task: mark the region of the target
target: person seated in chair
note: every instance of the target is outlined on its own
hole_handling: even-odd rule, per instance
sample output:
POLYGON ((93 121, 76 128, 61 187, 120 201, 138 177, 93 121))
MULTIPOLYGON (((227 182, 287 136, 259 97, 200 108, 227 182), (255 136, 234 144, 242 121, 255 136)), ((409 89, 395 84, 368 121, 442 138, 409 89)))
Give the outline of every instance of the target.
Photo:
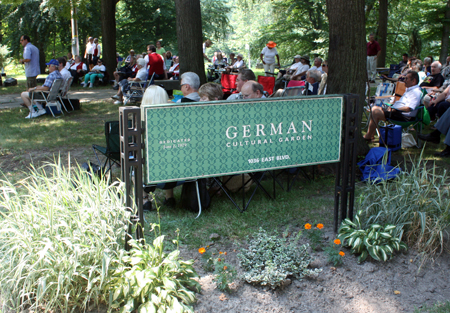
POLYGON ((72 85, 79 82, 79 79, 85 75, 87 71, 87 66, 81 60, 80 56, 75 56, 75 61, 73 65, 71 66, 69 70, 73 78, 73 80, 72 85))
POLYGON ((429 102, 427 109, 430 115, 430 120, 435 120, 436 116, 441 117, 442 117, 447 110, 450 106, 450 86, 448 86, 444 91, 434 98, 432 98, 429 102))
POLYGON ((309 56, 307 55, 303 55, 305 56, 300 57, 300 60, 301 66, 298 67, 296 72, 289 78, 292 80, 303 80, 306 78, 306 74, 307 72, 310 68, 310 63, 309 56))
POLYGON ((173 64, 169 69, 167 73, 167 77, 170 79, 172 79, 174 77, 178 77, 179 75, 179 65, 180 67, 179 60, 179 56, 173 56, 173 64))
POLYGON ((248 81, 243 85, 241 93, 242 93, 243 99, 250 99, 265 98, 264 93, 264 89, 262 85, 255 81, 251 80, 249 81, 248 81))
POLYGON ((117 71, 113 73, 115 80, 114 84, 113 89, 118 90, 119 87, 118 84, 121 80, 129 78, 133 78, 135 77, 138 70, 136 62, 136 58, 133 56, 130 57, 130 62, 126 65, 122 67, 117 71))
POLYGON ((295 55, 297 56, 294 56, 294 62, 290 67, 285 70, 281 70, 279 71, 277 79, 275 83, 274 90, 277 90, 284 87, 285 83, 291 79, 291 76, 295 74, 300 67, 303 68, 303 63, 302 65, 301 58, 303 58, 299 55, 295 55))
POLYGON ((60 63, 59 64, 58 69, 64 81, 65 82, 68 78, 72 77, 70 72, 69 71, 66 67, 66 61, 65 57, 61 57, 56 60, 60 63))
POLYGON ((436 62, 432 62, 430 68, 431 74, 427 76, 424 80, 420 85, 421 88, 426 89, 427 89, 428 94, 424 97, 423 101, 424 105, 428 108, 431 97, 441 90, 438 89, 443 85, 444 81, 444 79, 441 73, 442 64, 438 61, 434 61, 436 62))
POLYGON ((126 58, 124 62, 126 66, 127 65, 129 65, 130 64, 132 59, 134 58, 134 59, 136 58, 135 53, 135 52, 132 48, 129 52, 129 54, 126 58))
POLYGON ((123 94, 127 92, 129 89, 129 82, 134 81, 138 82, 139 81, 146 81, 148 73, 146 68, 145 67, 145 59, 142 58, 138 59, 137 64, 138 71, 135 78, 130 77, 126 79, 121 80, 118 85, 119 85, 118 93, 114 96, 111 98, 116 100, 113 104, 119 105, 123 104, 123 94))
POLYGON ((243 97, 241 93, 241 90, 244 84, 249 81, 252 80, 252 81, 256 80, 256 77, 254 73, 251 69, 241 69, 236 79, 236 89, 237 93, 234 93, 230 95, 227 99, 228 100, 234 100, 243 99, 243 97))
MULTIPOLYGON (((243 60, 243 55, 239 53, 236 60, 234 60, 233 64, 226 67, 227 73, 234 72, 238 72, 240 69, 245 67, 245 64, 243 60)), ((230 54, 230 58, 231 56, 233 54, 230 54)), ((234 54, 233 57, 234 59, 234 54)))
POLYGON ((200 97, 198 93, 198 90, 200 86, 200 79, 199 77, 196 73, 192 72, 186 72, 181 75, 181 82, 180 86, 183 96, 184 97, 177 101, 182 103, 185 102, 196 102, 200 100, 200 97))
POLYGON ((442 157, 450 157, 450 110, 447 110, 441 117, 435 125, 436 130, 429 134, 423 135, 425 134, 418 134, 418 138, 422 140, 436 144, 440 144, 440 138, 441 134, 445 134, 445 149, 442 151, 434 154, 435 156, 442 157))
MULTIPOLYGON (((52 88, 53 82, 57 79, 63 79, 58 69, 59 63, 56 59, 52 59, 46 64, 49 69, 49 74, 45 81, 43 85, 41 86, 30 88, 25 92, 21 92, 21 97, 25 105, 29 110, 29 114, 25 118, 29 119, 30 118, 34 118, 46 114, 46 111, 40 103, 36 102, 35 104, 38 109, 35 113, 31 100, 33 98, 31 93, 35 91, 48 91, 52 88)), ((41 93, 37 93, 34 95, 34 99, 43 99, 41 93)))
POLYGON ((304 95, 317 95, 318 93, 319 85, 321 81, 322 77, 322 73, 320 71, 316 70, 308 70, 306 76, 306 81, 305 88, 303 92, 304 95))
POLYGON ((89 88, 93 88, 96 78, 102 79, 104 76, 106 71, 106 67, 103 64, 102 58, 97 60, 97 65, 95 65, 89 73, 85 75, 84 79, 84 83, 82 83, 83 87, 86 88, 89 83, 89 88))
POLYGON ((410 121, 417 113, 416 108, 420 105, 421 97, 421 90, 418 84, 419 79, 418 72, 410 71, 405 78, 405 85, 407 88, 402 97, 391 106, 385 107, 374 106, 371 111, 371 116, 367 133, 364 135, 364 139, 368 141, 372 141, 377 126, 380 120, 392 119, 399 121, 410 121))
POLYGON ((199 88, 198 93, 200 97, 200 101, 213 101, 222 100, 223 98, 223 93, 221 85, 214 83, 208 83, 204 84, 199 88))

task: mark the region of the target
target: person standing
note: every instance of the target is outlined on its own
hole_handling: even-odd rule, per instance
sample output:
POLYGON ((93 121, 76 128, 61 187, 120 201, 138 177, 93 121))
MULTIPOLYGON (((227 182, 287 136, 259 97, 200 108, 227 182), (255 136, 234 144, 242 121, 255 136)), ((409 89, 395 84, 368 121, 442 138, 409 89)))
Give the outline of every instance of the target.
POLYGON ((101 46, 99 45, 98 38, 95 38, 94 41, 92 50, 93 52, 93 65, 96 66, 101 55, 101 46))
POLYGON ((23 58, 19 62, 25 65, 25 73, 27 80, 27 88, 33 88, 37 86, 36 77, 40 74, 39 59, 39 51, 37 47, 31 44, 31 40, 29 36, 24 35, 20 37, 20 42, 24 48, 23 54, 23 58))
POLYGON ((93 67, 93 64, 92 64, 93 60, 92 61, 94 43, 94 39, 93 37, 89 37, 86 46, 84 58, 86 59, 86 63, 90 70, 93 67), (92 67, 90 66, 92 65, 92 67))
POLYGON ((381 52, 381 48, 378 42, 376 41, 373 33, 372 32, 369 36, 369 41, 366 46, 367 50, 367 66, 368 78, 371 83, 375 83, 376 71, 377 59, 381 52))
POLYGON ((263 64, 265 73, 265 77, 271 75, 267 73, 272 73, 272 76, 273 75, 275 68, 275 56, 277 60, 277 65, 280 66, 280 62, 278 53, 276 48, 275 48, 277 44, 273 41, 269 41, 263 49, 260 55, 260 58, 263 64))

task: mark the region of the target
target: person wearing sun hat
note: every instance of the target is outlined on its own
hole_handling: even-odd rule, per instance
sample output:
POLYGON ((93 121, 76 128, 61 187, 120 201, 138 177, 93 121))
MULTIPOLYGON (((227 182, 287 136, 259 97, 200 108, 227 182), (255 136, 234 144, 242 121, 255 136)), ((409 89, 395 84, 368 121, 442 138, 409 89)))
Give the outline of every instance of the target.
MULTIPOLYGON (((26 118, 34 118, 46 114, 46 112, 42 105, 39 102, 35 103, 38 109, 36 113, 32 105, 31 98, 32 97, 31 92, 38 90, 44 91, 48 91, 52 87, 53 83, 56 79, 63 79, 58 69, 60 63, 56 59, 52 59, 46 64, 49 70, 49 74, 45 81, 43 85, 38 87, 30 88, 26 91, 21 93, 21 97, 26 107, 29 109, 30 113, 26 118)), ((36 93, 35 96, 36 99, 42 99, 41 93, 36 93)))
POLYGON ((265 76, 269 76, 268 72, 273 73, 276 65, 280 66, 280 62, 278 53, 276 47, 276 43, 272 41, 269 41, 263 49, 260 55, 260 58, 262 62, 264 67, 264 71, 266 72, 265 76), (275 56, 277 60, 277 63, 275 63, 275 56))
POLYGON ((276 79, 274 90, 277 90, 284 87, 285 82, 289 81, 291 79, 291 75, 295 74, 298 68, 303 66, 301 62, 301 58, 303 58, 299 55, 295 55, 297 56, 294 56, 294 61, 292 65, 288 68, 285 70, 280 70, 278 74, 277 81, 276 79))

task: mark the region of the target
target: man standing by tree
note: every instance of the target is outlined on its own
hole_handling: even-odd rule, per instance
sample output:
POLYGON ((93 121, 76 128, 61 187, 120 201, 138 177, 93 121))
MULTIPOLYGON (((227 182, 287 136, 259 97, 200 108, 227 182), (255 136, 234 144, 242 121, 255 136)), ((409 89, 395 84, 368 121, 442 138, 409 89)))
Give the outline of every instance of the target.
POLYGON ((19 62, 25 65, 25 73, 27 80, 27 88, 33 88, 37 86, 36 77, 40 74, 39 59, 39 51, 37 47, 31 44, 31 40, 29 36, 24 35, 19 39, 23 47, 24 47, 23 56, 24 59, 20 59, 19 62))
POLYGON ((372 32, 369 36, 369 41, 367 44, 367 66, 368 78, 371 83, 375 82, 377 59, 381 52, 381 48, 378 42, 376 41, 373 33, 372 32))

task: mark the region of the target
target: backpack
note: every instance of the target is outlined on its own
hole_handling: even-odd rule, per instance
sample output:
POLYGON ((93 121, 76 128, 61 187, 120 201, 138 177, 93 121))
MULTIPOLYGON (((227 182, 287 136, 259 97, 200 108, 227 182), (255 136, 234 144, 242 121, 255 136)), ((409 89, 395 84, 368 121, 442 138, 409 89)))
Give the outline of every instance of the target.
MULTIPOLYGON (((190 211, 196 212, 199 211, 198 201, 197 194, 196 185, 196 181, 192 182, 188 182, 184 183, 182 187, 181 198, 181 203, 182 207, 190 211)), ((203 211, 209 208, 211 201, 211 199, 206 187, 206 179, 199 179, 198 182, 199 191, 201 206, 203 211)))

